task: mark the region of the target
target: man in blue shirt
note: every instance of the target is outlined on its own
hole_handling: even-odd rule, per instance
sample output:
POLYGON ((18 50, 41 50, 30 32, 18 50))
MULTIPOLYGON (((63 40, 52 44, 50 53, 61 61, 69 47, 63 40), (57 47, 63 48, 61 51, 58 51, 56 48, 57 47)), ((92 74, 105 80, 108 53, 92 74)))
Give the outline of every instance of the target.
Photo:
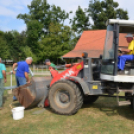
MULTIPOLYGON (((13 72, 16 76, 16 82, 18 87, 22 85, 25 85, 26 83, 30 83, 30 80, 28 75, 29 71, 29 66, 32 62, 32 57, 28 57, 28 59, 27 57, 25 61, 21 61, 13 64, 12 70, 13 72), (16 74, 14 70, 14 69, 17 67, 16 74)), ((17 100, 15 96, 13 96, 13 101, 17 100)))
POLYGON ((7 80, 6 79, 6 69, 5 65, 1 63, 2 61, 1 57, 0 59, 0 111, 2 109, 3 101, 4 85, 3 82, 4 84, 5 81, 5 84, 7 80), (3 81, 3 77, 4 79, 4 82, 3 81))

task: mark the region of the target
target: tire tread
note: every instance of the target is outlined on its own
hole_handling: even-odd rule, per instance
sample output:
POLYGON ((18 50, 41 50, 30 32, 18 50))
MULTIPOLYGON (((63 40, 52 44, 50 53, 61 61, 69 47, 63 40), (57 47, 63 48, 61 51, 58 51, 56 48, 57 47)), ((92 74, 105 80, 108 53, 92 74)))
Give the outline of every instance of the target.
MULTIPOLYGON (((76 113, 77 113, 78 110, 82 107, 83 103, 83 96, 79 88, 74 82, 67 80, 61 80, 59 81, 58 81, 52 85, 52 86, 49 91, 49 94, 51 92, 51 88, 58 83, 64 83, 69 84, 72 88, 73 86, 74 91, 75 89, 76 99, 76 106, 75 107, 71 112, 67 113, 60 112, 55 109, 53 107, 52 108, 50 104, 50 108, 52 109, 52 111, 58 114, 65 115, 72 115, 76 113)), ((49 96, 49 100, 50 102, 50 98, 49 96)))

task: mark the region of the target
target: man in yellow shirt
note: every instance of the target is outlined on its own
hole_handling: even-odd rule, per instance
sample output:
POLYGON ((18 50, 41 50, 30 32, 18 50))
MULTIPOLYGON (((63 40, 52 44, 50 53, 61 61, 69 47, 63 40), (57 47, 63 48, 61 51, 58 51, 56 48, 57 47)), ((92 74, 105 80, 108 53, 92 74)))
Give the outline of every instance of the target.
POLYGON ((129 49, 120 49, 120 51, 124 52, 125 53, 127 54, 118 57, 118 69, 120 70, 124 70, 126 60, 127 61, 129 61, 134 60, 134 44, 133 35, 132 34, 128 34, 125 36, 128 43, 129 43, 128 48, 129 49))

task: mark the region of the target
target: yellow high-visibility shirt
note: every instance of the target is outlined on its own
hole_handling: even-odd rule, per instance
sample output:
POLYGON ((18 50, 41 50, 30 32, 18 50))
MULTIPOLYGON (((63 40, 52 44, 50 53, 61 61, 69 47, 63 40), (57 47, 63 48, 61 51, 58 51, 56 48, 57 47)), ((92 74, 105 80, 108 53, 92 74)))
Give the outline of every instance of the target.
POLYGON ((132 50, 127 54, 133 54, 134 56, 134 40, 133 40, 129 43, 128 48, 130 50, 132 50))

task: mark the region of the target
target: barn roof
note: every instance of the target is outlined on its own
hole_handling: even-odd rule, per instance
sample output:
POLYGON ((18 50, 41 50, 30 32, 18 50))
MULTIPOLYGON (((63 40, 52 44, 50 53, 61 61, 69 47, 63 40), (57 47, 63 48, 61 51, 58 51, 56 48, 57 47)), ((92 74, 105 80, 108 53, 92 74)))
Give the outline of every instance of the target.
MULTIPOLYGON (((63 58, 70 58, 81 57, 82 52, 86 52, 88 53, 88 57, 95 58, 97 58, 101 55, 99 54, 103 54, 103 49, 105 42, 106 30, 92 30, 88 31, 84 31, 82 34, 75 47, 73 50, 64 55, 63 54, 63 58)), ((125 35, 127 34, 120 34, 119 37, 119 46, 126 47, 127 47, 128 44, 125 38, 125 35)))

